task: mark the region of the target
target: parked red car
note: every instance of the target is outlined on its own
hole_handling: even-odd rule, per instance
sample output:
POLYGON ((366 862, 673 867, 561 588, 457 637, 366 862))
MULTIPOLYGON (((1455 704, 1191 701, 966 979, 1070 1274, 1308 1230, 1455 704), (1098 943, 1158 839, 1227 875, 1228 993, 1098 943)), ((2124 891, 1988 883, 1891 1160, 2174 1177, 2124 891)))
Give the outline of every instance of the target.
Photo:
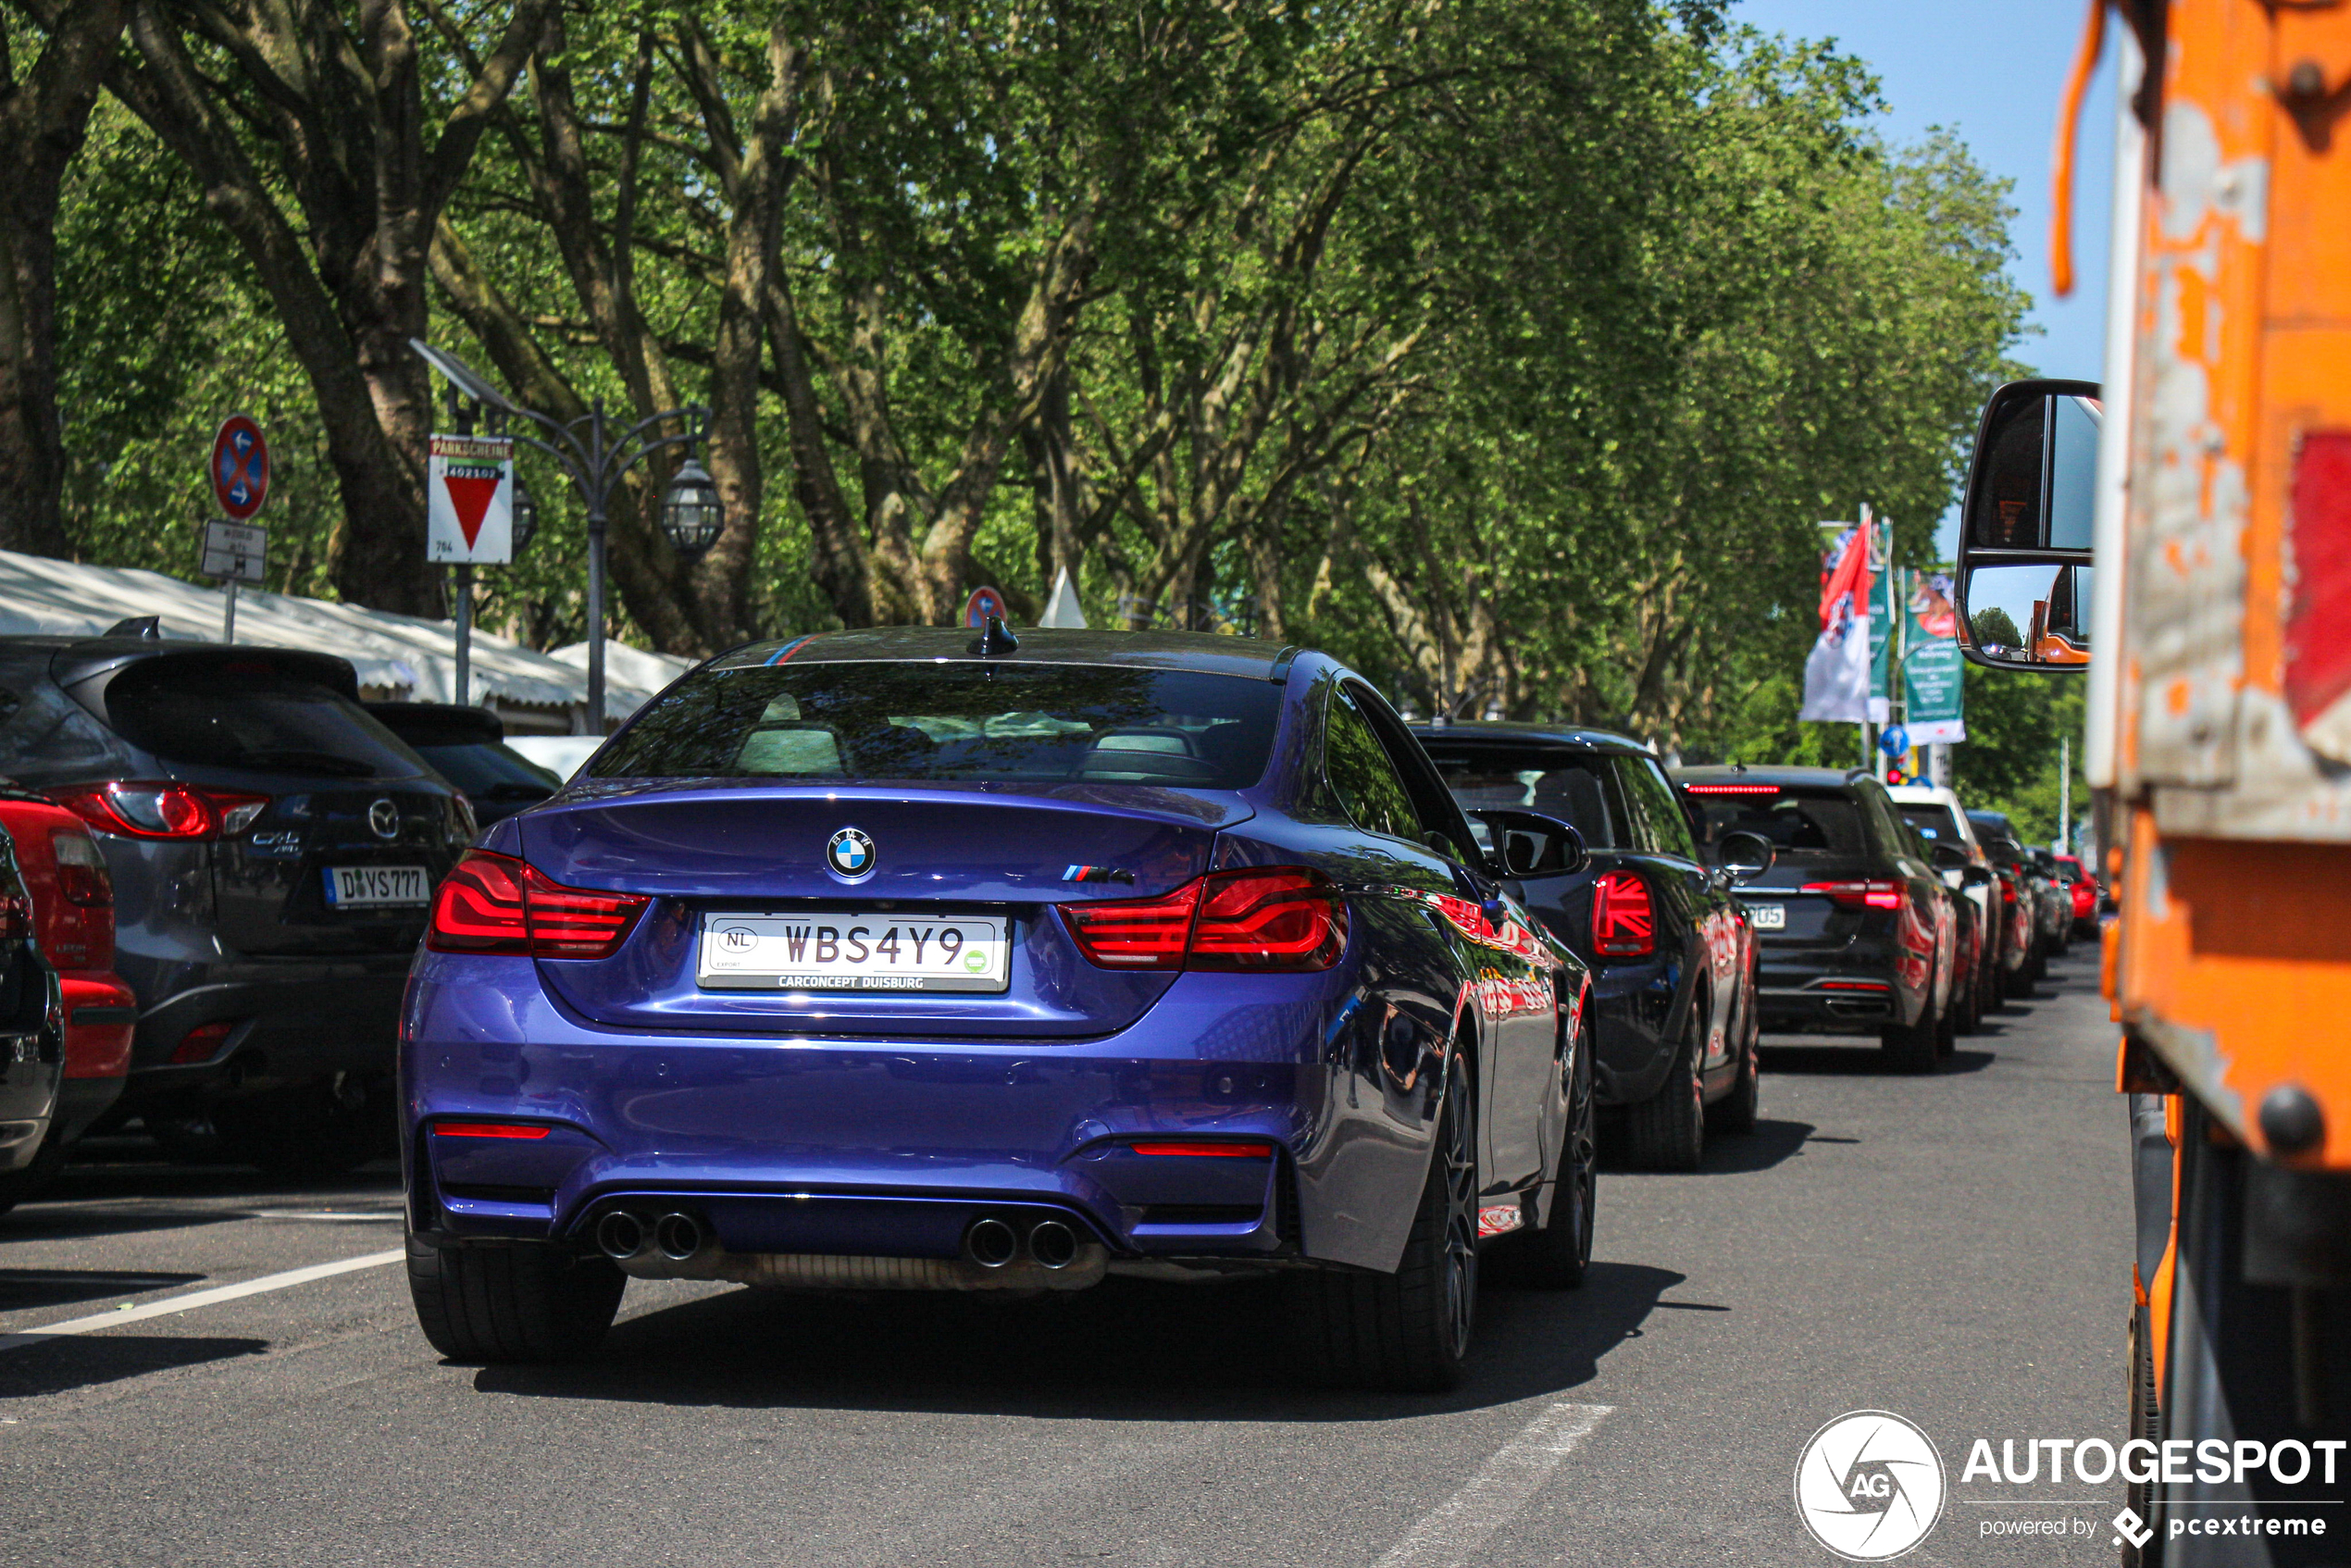
POLYGON ((2071 919, 2077 935, 2091 936, 2096 933, 2100 894, 2098 884, 2077 856, 2060 854, 2054 857, 2070 893, 2071 919))
POLYGON ((0 787, 0 827, 14 844, 19 868, 33 906, 34 936, 43 954, 59 976, 64 1013, 64 1065, 58 1102, 41 1148, 30 1165, 0 1176, 0 1212, 30 1196, 56 1175, 69 1148, 117 1101, 126 1082, 138 1009, 136 995, 113 968, 117 920, 111 881, 98 843, 77 815, 45 798, 0 787))

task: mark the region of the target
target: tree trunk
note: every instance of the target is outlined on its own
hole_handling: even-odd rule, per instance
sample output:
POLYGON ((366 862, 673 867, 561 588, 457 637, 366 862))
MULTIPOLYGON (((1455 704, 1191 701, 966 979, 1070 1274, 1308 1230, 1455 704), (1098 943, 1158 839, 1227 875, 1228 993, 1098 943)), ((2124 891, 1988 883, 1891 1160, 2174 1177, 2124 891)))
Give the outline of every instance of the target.
POLYGON ((56 220, 65 168, 80 148, 111 55, 129 12, 128 0, 83 0, 60 16, 39 56, 19 81, 4 35, 0 32, 0 547, 62 557, 71 552, 60 517, 65 463, 56 365, 56 220))

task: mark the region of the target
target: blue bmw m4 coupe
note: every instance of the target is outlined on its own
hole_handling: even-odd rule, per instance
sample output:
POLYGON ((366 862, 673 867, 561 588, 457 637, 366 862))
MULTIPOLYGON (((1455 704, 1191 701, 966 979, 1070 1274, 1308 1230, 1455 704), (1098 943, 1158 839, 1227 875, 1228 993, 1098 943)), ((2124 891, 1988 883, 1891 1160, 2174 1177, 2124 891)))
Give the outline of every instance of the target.
POLYGON ((1227 637, 1036 630, 852 630, 742 648, 700 666, 641 711, 560 794, 491 828, 440 887, 402 1016, 411 1283, 424 1333, 450 1357, 503 1362, 582 1354, 605 1332, 628 1277, 713 1279, 793 1289, 1074 1290, 1116 1274, 1153 1279, 1271 1273, 1303 1364, 1332 1381, 1431 1390, 1457 1380, 1474 1322, 1480 1252, 1505 1245, 1536 1283, 1578 1283, 1594 1228, 1586 971, 1516 900, 1510 882, 1582 860, 1574 828, 1529 811, 1483 812, 1491 859, 1422 750, 1370 686, 1323 654, 1227 637))

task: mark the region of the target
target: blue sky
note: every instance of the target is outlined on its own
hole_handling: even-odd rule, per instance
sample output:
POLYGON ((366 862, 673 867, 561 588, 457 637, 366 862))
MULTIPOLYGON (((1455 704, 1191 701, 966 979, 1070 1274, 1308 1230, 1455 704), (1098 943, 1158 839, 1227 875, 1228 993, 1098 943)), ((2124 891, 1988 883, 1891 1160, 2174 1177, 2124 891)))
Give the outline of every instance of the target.
POLYGON ((1865 61, 1878 77, 1888 112, 1878 119, 1880 131, 1895 143, 1918 140, 1932 126, 1951 128, 1989 172, 2012 181, 2011 278, 2034 298, 2027 327, 2042 330, 2021 343, 2017 356, 2046 375, 2099 380, 2103 355, 2108 192, 2111 177, 2115 31, 2084 109, 2076 170, 2075 292, 2061 303, 2052 297, 2048 249, 2051 151, 2059 102, 2087 9, 2079 0, 1969 0, 1961 6, 1929 0, 1739 0, 1732 19, 1789 37, 1835 40, 1841 51, 1865 61))

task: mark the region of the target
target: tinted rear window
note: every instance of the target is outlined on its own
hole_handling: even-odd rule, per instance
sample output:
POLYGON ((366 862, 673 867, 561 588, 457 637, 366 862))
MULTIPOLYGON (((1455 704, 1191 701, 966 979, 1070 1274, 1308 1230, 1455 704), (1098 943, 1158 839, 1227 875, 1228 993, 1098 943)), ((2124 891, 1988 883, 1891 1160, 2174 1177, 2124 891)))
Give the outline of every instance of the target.
POLYGON ((476 800, 541 799, 556 790, 561 782, 551 773, 501 744, 476 743, 417 745, 415 749, 432 767, 476 800))
POLYGON ((415 754, 349 699, 326 688, 286 676, 266 662, 187 665, 158 658, 124 669, 106 689, 108 723, 123 739, 166 761, 199 765, 350 778, 410 778, 421 772, 415 754))
POLYGON ((1896 802, 1899 813, 1931 843, 1954 843, 1964 847, 1965 842, 1950 807, 1939 803, 1896 802))
POLYGON ((1741 831, 1759 834, 1773 843, 1779 858, 1865 859, 1870 853, 1860 804, 1843 791, 1783 788, 1773 794, 1709 795, 1700 788, 1690 792, 1701 817, 1703 845, 1710 852, 1727 834, 1741 831))
POLYGON ((1449 747, 1442 741, 1423 736, 1424 745, 1455 799, 1465 810, 1515 808, 1537 811, 1570 822, 1590 849, 1622 848, 1626 809, 1609 755, 1551 748, 1449 747))
POLYGON ((1246 788, 1263 775, 1280 707, 1281 689, 1263 679, 1127 666, 877 662, 704 669, 669 691, 597 757, 589 773, 594 778, 684 777, 1136 783, 1221 790, 1246 788))

